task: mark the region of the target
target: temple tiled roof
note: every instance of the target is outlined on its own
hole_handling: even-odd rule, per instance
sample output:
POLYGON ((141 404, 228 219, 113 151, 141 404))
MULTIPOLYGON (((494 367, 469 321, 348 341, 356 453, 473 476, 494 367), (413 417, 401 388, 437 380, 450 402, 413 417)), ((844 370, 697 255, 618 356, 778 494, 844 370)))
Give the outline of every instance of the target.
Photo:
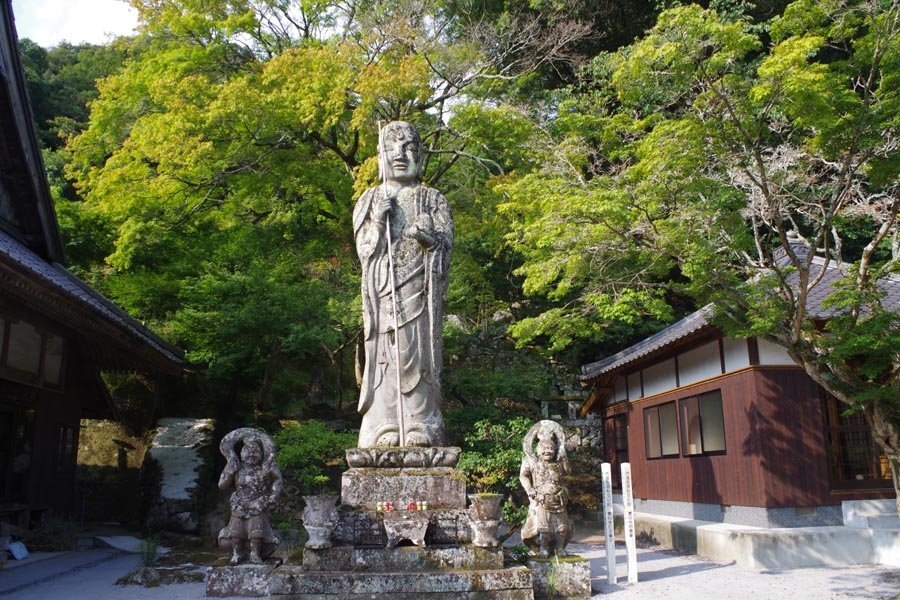
MULTIPOLYGON (((626 366, 702 331, 714 327, 711 322, 715 314, 715 308, 710 304, 655 334, 613 355, 581 367, 581 381, 588 381, 626 366)), ((819 319, 826 319, 834 316, 838 311, 833 308, 825 306, 825 300, 834 290, 834 283, 846 274, 846 270, 833 261, 827 261, 820 257, 814 257, 811 280, 825 269, 821 279, 810 290, 807 297, 807 306, 810 316, 819 319)), ((895 311, 900 310, 900 277, 890 275, 878 281, 878 287, 885 293, 880 302, 886 310, 895 311)), ((796 283, 798 278, 794 273, 792 283, 796 283)))

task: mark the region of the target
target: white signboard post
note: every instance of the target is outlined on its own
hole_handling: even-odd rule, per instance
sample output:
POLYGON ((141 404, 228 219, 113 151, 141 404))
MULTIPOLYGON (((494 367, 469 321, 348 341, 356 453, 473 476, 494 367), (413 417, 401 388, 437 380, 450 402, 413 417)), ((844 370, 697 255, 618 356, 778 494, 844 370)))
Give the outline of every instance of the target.
POLYGON ((601 468, 601 479, 603 502, 606 547, 607 569, 607 579, 609 584, 616 584, 616 566, 615 543, 614 520, 612 490, 611 471, 611 467, 610 463, 602 463, 601 468))
POLYGON ((632 481, 631 467, 629 462, 621 464, 621 477, 624 511, 624 534, 627 552, 627 576, 629 584, 638 582, 636 543, 632 481))

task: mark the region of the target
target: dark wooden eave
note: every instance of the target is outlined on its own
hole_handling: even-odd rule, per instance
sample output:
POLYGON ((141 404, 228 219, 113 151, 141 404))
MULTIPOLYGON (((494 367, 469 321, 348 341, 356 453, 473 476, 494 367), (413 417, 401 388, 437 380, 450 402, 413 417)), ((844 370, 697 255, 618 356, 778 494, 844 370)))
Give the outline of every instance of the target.
POLYGON ((0 219, 0 229, 17 238, 20 242, 46 260, 53 262, 64 263, 64 252, 35 129, 25 78, 18 51, 17 40, 10 0, 0 0, 0 177, 8 192, 17 199, 15 209, 18 223, 12 224, 0 219))

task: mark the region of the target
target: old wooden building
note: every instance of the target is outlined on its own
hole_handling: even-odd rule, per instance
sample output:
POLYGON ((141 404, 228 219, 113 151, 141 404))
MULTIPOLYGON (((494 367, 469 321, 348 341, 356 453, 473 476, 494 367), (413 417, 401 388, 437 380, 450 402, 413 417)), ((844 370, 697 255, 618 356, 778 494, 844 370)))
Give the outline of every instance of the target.
MULTIPOLYGON (((729 339, 711 324, 712 309, 708 306, 652 336, 612 356, 582 367, 582 380, 592 387, 583 411, 601 415, 604 422, 604 453, 615 469, 626 460, 632 464, 635 507, 637 511, 709 521, 764 526, 840 524, 842 500, 894 497, 888 463, 874 442, 862 413, 844 417, 846 407, 827 394, 779 347, 760 339, 729 339)), ((822 282, 823 288, 811 295, 812 311, 824 311, 820 303, 838 272, 832 264, 822 282)), ((900 278, 883 281, 886 292, 884 302, 894 310, 900 307, 900 278)))
POLYGON ((153 377, 177 375, 181 371, 182 353, 158 337, 65 269, 63 249, 34 127, 18 50, 10 0, 0 0, 0 520, 22 524, 49 514, 66 514, 75 510, 75 471, 80 419, 111 416, 108 393, 100 377, 100 372, 141 372, 153 377))

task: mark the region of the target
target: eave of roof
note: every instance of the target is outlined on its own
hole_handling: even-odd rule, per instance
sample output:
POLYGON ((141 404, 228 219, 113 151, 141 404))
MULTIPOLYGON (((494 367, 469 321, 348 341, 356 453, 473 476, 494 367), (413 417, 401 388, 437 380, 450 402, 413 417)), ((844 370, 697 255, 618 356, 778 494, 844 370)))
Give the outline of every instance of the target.
POLYGON ((183 351, 161 339, 146 328, 101 294, 80 280, 59 264, 50 264, 5 232, 0 231, 0 260, 8 265, 37 285, 48 289, 101 320, 109 324, 132 340, 149 348, 174 369, 181 370, 183 363, 183 351))
POLYGON ((617 370, 702 330, 711 328, 710 320, 715 313, 713 305, 708 305, 672 325, 645 339, 615 354, 593 363, 582 366, 580 380, 585 381, 593 380, 606 373, 617 370))
MULTIPOLYGON (((615 354, 596 362, 581 366, 580 380, 584 382, 593 381, 604 375, 621 369, 641 359, 708 329, 714 328, 711 322, 715 314, 715 308, 710 304, 655 334, 615 354)), ((825 299, 833 292, 835 282, 846 275, 846 268, 834 261, 817 256, 812 259, 811 280, 816 283, 808 292, 806 306, 811 317, 818 319, 827 319, 836 315, 839 310, 825 305, 825 299), (816 279, 820 273, 822 278, 816 279)), ((883 293, 881 304, 886 310, 895 311, 900 310, 900 277, 889 275, 876 283, 883 293)), ((791 278, 792 283, 798 282, 798 277, 795 273, 791 278)))

